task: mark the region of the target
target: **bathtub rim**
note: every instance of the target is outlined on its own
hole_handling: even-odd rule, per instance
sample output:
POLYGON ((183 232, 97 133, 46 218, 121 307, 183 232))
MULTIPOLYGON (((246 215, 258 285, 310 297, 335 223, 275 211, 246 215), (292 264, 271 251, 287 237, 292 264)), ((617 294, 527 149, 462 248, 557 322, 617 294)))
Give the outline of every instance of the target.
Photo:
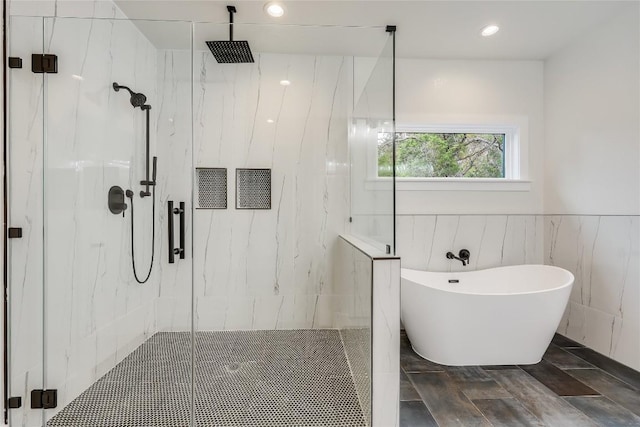
POLYGON ((491 267, 491 268, 475 270, 452 272, 439 272, 406 268, 401 268, 401 288, 405 280, 414 284, 436 291, 455 294, 481 296, 490 296, 494 297, 499 296, 510 297, 522 295, 529 295, 557 291, 566 287, 572 287, 575 281, 575 277, 572 272, 561 267, 551 265, 537 264, 519 264, 518 265, 491 267), (446 289, 430 286, 426 283, 416 281, 405 277, 403 273, 407 271, 415 272, 423 274, 452 275, 465 275, 471 273, 484 272, 488 272, 496 270, 514 269, 524 267, 524 266, 541 267, 547 269, 560 270, 568 275, 568 280, 560 285, 549 288, 529 291, 507 293, 503 292, 475 292, 463 291, 455 289, 446 289))

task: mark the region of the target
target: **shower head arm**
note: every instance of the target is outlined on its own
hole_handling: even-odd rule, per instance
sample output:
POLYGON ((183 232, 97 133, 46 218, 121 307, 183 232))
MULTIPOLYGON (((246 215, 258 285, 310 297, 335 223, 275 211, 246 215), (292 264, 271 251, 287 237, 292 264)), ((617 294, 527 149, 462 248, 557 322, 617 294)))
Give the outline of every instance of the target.
POLYGON ((120 89, 124 89, 128 91, 132 97, 135 94, 130 88, 126 86, 120 85, 114 81, 113 86, 114 91, 118 92, 120 89))
POLYGON ((227 9, 229 12, 229 21, 230 19, 229 28, 229 40, 233 42, 233 32, 234 18, 234 14, 238 10, 236 10, 235 6, 227 5, 227 9))

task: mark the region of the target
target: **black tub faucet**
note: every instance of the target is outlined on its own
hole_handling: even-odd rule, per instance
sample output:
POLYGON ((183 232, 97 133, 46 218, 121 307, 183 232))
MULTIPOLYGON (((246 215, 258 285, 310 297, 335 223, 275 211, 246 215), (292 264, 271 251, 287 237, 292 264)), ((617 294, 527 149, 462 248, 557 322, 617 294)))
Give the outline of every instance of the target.
POLYGON ((465 266, 468 264, 470 256, 470 252, 466 249, 461 249, 458 256, 456 256, 451 252, 447 252, 446 257, 448 259, 456 259, 462 262, 463 266, 465 266))

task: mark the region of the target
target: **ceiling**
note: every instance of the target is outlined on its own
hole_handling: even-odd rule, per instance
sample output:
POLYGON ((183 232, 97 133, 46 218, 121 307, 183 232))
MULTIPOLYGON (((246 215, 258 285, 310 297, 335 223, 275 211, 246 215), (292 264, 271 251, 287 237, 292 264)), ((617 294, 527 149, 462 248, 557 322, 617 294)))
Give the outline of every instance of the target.
MULTIPOLYGON (((265 14, 263 9, 266 1, 114 0, 130 19, 180 20, 203 22, 226 23, 229 17, 224 5, 231 4, 237 6, 236 23, 250 23, 259 25, 238 25, 235 30, 236 38, 248 40, 255 52, 346 54, 373 56, 377 54, 385 37, 384 25, 397 25, 397 56, 409 58, 514 60, 528 59, 539 60, 547 57, 616 14, 631 12, 638 13, 637 1, 479 1, 315 1, 309 0, 283 1, 287 12, 283 18, 273 18, 265 14), (480 35, 481 28, 489 24, 498 24, 501 30, 494 36, 486 38, 480 35), (379 27, 374 29, 334 28, 329 26, 364 27, 379 27), (324 26, 319 28, 300 28, 292 24, 301 25, 324 26)), ((184 48, 190 45, 190 30, 178 24, 168 26, 158 23, 137 23, 139 27, 158 48, 184 48)), ((196 25, 194 41, 197 49, 204 48, 204 41, 226 39, 228 28, 224 25, 196 25)))

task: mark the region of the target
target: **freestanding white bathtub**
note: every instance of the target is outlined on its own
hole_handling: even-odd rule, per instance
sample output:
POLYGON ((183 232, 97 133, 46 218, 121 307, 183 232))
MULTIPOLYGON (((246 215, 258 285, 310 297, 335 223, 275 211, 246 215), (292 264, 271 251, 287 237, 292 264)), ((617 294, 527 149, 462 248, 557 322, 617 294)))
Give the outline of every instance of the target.
POLYGON ((557 267, 544 265, 521 265, 466 272, 450 273, 430 272, 406 269, 401 270, 401 317, 414 351, 424 358, 437 363, 451 366, 482 365, 534 364, 539 362, 551 341, 566 307, 574 280, 573 273, 557 267))

